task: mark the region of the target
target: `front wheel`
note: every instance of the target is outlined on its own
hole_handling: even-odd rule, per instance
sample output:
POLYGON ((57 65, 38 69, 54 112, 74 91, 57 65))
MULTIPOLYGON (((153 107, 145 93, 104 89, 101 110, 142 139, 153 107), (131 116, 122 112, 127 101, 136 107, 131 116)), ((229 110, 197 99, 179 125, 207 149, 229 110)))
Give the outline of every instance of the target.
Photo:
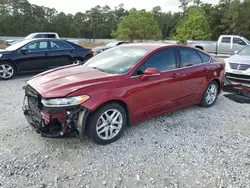
POLYGON ((90 116, 90 120, 88 122, 87 133, 88 137, 92 139, 95 143, 103 145, 106 145, 111 143, 114 142, 120 138, 126 126, 127 122, 127 116, 126 112, 123 107, 116 103, 110 103, 100 108, 96 111, 90 116))
POLYGON ((15 76, 16 72, 14 65, 11 63, 5 62, 7 63, 0 63, 0 79, 7 80, 13 78, 15 76))
POLYGON ((213 106, 217 99, 219 93, 219 89, 218 85, 216 81, 214 81, 210 83, 207 87, 204 93, 202 98, 201 105, 203 107, 208 108, 212 106, 213 106))

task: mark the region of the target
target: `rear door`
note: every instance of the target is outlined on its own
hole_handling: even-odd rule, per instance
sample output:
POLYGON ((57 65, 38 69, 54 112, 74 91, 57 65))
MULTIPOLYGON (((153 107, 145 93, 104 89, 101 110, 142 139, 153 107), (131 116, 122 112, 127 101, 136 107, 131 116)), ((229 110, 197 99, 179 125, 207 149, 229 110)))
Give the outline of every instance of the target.
POLYGON ((217 48, 217 53, 222 54, 231 54, 232 50, 232 37, 223 37, 222 36, 221 41, 219 41, 217 48))
POLYGON ((209 63, 211 58, 207 55, 197 50, 190 48, 186 48, 182 47, 184 48, 178 48, 179 53, 179 57, 181 65, 181 75, 180 94, 180 98, 179 102, 181 106, 185 106, 191 104, 195 104, 199 103, 202 95, 207 84, 207 78, 209 75, 210 68, 209 70, 208 63, 209 63))
POLYGON ((32 42, 23 47, 22 49, 26 49, 27 51, 26 53, 22 54, 19 49, 20 57, 18 60, 15 61, 19 64, 20 70, 21 71, 32 71, 43 70, 47 69, 48 65, 50 61, 50 58, 48 57, 49 45, 47 41, 39 41, 37 42, 32 42))
POLYGON ((129 97, 130 103, 137 109, 135 116, 142 118, 146 116, 150 116, 164 112, 164 111, 173 109, 177 107, 179 94, 180 84, 179 79, 180 81, 179 74, 180 70, 178 68, 176 54, 176 49, 164 49, 157 52, 150 57, 135 71, 130 80, 131 84, 135 86, 129 97), (155 68, 161 71, 161 75, 156 77, 149 78, 148 80, 142 80, 141 77, 147 68, 155 68))
POLYGON ((52 40, 51 42, 50 40, 50 50, 48 54, 51 60, 48 68, 54 68, 60 66, 68 65, 72 63, 73 63, 73 61, 72 57, 74 54, 74 48, 70 45, 67 43, 63 41, 52 40))

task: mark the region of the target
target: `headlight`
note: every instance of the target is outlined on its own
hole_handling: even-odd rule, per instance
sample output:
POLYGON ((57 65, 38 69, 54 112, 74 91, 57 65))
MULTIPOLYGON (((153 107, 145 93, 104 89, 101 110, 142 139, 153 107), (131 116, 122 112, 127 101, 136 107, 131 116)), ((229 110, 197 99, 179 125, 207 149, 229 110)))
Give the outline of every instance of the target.
POLYGON ((87 100, 91 97, 87 95, 83 95, 81 96, 71 97, 67 98, 63 98, 47 99, 42 99, 42 104, 47 107, 57 107, 72 106, 81 104, 87 101, 87 100))
POLYGON ((0 54, 0 59, 2 56, 2 54, 0 54))
POLYGON ((225 59, 224 61, 225 65, 225 69, 229 69, 230 68, 229 64, 228 59, 225 59))

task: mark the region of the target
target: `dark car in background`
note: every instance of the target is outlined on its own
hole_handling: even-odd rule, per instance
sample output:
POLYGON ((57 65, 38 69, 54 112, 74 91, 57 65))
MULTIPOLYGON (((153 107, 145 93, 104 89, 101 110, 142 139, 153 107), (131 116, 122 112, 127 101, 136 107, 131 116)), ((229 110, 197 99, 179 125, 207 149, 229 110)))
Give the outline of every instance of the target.
POLYGON ((94 54, 96 55, 106 50, 123 44, 128 44, 128 42, 122 41, 113 41, 115 42, 111 42, 104 46, 98 46, 93 49, 94 54))
POLYGON ((25 40, 10 46, 4 50, 0 50, 0 79, 6 80, 11 78, 17 74, 21 73, 30 72, 42 71, 54 68, 71 64, 78 64, 87 60, 93 56, 91 49, 85 48, 73 43, 69 41, 58 39, 32 39, 28 40, 25 40))

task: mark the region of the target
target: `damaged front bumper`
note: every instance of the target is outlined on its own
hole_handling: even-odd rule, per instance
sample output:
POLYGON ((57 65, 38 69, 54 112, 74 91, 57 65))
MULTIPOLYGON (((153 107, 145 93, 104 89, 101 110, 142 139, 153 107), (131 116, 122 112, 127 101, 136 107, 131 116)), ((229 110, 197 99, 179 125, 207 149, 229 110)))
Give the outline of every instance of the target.
POLYGON ((25 91, 25 95, 23 103, 23 112, 27 120, 32 127, 39 133, 44 137, 53 138, 57 138, 67 136, 71 133, 80 136, 84 134, 86 125, 87 118, 90 112, 88 109, 80 105, 75 106, 71 107, 55 107, 51 108, 43 106, 41 102, 41 97, 38 92, 36 92, 33 88, 28 85, 24 87, 25 91))

